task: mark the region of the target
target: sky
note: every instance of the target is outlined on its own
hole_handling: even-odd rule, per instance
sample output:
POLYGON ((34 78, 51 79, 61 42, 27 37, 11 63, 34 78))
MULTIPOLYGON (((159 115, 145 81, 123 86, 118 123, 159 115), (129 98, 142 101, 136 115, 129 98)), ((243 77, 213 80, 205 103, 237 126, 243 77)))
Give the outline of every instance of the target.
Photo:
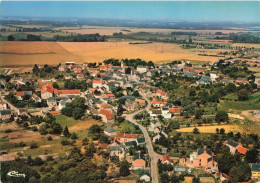
POLYGON ((0 17, 24 17, 41 18, 45 17, 66 18, 95 18, 118 19, 143 20, 162 20, 185 21, 230 21, 239 23, 250 22, 260 22, 260 1, 182 1, 184 0, 176 1, 102 1, 16 1, 10 0, 0 2, 0 17))

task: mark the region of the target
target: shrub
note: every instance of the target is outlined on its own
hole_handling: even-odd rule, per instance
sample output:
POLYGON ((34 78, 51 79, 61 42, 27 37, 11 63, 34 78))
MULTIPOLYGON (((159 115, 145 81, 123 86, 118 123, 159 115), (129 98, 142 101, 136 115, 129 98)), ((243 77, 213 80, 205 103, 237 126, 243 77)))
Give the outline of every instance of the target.
POLYGON ((36 142, 32 142, 30 146, 30 149, 34 149, 39 147, 37 143, 36 142))

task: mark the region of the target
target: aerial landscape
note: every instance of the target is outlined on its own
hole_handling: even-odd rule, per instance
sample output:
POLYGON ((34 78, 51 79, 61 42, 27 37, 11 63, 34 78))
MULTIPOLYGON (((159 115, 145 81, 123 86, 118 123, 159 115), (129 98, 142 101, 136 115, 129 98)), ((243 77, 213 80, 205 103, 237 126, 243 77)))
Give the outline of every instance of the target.
POLYGON ((174 1, 4 1, 0 2, 0 140, 1 183, 50 183, 54 182, 93 183, 217 183, 260 182, 259 140, 260 124, 260 1, 174 1))

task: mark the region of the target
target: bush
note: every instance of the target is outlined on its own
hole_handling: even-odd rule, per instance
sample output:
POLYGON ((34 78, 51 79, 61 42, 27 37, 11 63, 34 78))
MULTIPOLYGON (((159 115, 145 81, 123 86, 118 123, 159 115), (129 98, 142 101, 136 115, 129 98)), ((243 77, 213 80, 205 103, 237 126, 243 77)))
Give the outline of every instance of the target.
POLYGON ((63 146, 67 145, 71 145, 71 142, 67 140, 63 139, 61 142, 61 143, 63 146))
POLYGON ((54 161, 53 156, 49 155, 51 156, 47 156, 46 161, 53 161, 53 159, 54 161))
POLYGON ((32 142, 30 146, 30 149, 34 149, 39 147, 37 143, 36 142, 32 142))
POLYGON ((71 139, 78 139, 78 137, 76 133, 74 131, 71 135, 71 139))
POLYGON ((10 133, 14 131, 11 129, 7 129, 6 128, 5 133, 10 133))
POLYGON ((50 136, 48 136, 47 140, 50 141, 52 141, 54 139, 50 136))

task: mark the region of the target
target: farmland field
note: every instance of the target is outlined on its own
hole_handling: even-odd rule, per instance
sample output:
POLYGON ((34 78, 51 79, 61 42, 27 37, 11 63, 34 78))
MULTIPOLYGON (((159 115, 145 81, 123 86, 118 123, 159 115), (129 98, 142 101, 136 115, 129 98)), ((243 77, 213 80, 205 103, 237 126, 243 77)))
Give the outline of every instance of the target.
MULTIPOLYGON (((218 129, 224 128, 225 130, 225 132, 233 131, 234 132, 243 132, 243 128, 240 127, 236 125, 231 125, 232 124, 228 125, 223 125, 207 126, 200 126, 195 128, 198 128, 201 133, 216 133, 216 128, 220 128, 218 129)), ((176 130, 176 131, 181 132, 192 132, 194 128, 195 127, 189 127, 185 128, 181 128, 176 130)))
MULTIPOLYGON (((199 56, 199 49, 182 49, 179 44, 162 43, 140 44, 128 44, 128 42, 0 42, 0 51, 1 59, 0 61, 1 65, 15 65, 24 64, 22 65, 31 64, 54 64, 63 63, 67 61, 73 61, 77 63, 92 62, 101 62, 106 59, 113 58, 121 59, 124 58, 140 58, 147 61, 151 60, 157 63, 167 62, 175 60, 186 59, 196 63, 201 63, 209 61, 216 61, 221 57, 205 56, 199 56)), ((221 50, 204 50, 204 53, 215 54, 221 50)))
POLYGON ((172 32, 191 32, 204 33, 209 33, 213 34, 217 32, 228 33, 235 32, 233 33, 242 32, 248 32, 248 30, 239 29, 215 30, 195 30, 175 29, 170 29, 150 28, 146 28, 126 27, 115 27, 97 26, 84 26, 80 27, 58 27, 53 29, 56 30, 61 30, 65 32, 69 32, 85 34, 91 34, 98 33, 101 35, 111 35, 116 32, 129 33, 131 30, 131 33, 142 32, 161 33, 165 34, 169 34, 172 32), (124 31, 122 30, 129 30, 129 31, 124 31))

